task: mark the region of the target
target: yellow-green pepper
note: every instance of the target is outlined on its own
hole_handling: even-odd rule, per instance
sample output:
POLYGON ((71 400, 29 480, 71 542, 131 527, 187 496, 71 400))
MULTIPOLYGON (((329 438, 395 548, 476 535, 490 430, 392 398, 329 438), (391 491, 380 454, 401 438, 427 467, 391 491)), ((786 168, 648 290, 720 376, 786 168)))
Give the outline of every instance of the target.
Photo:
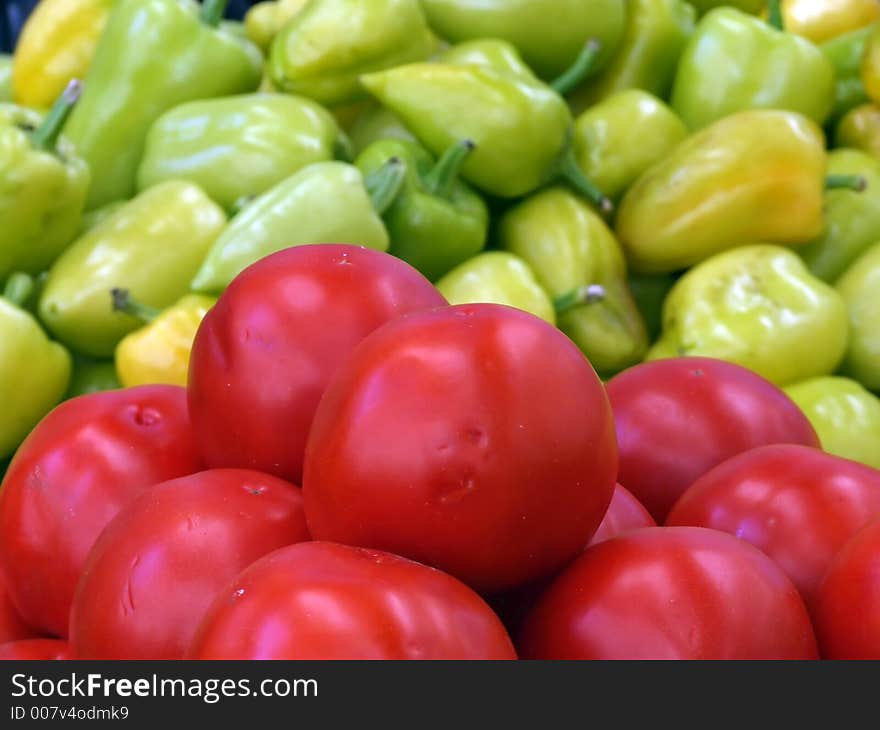
POLYGON ((880 392, 880 243, 876 243, 861 255, 837 281, 835 285, 847 306, 851 333, 848 348, 840 371, 857 380, 871 390, 880 392))
POLYGON ((835 72, 835 82, 834 103, 830 118, 838 119, 851 109, 867 101, 868 97, 862 80, 861 71, 862 59, 868 41, 874 29, 869 26, 831 39, 822 44, 820 48, 831 63, 835 72))
POLYGON ((357 116, 349 130, 349 136, 355 153, 359 154, 373 143, 385 139, 397 139, 409 141, 416 141, 415 136, 407 129, 396 115, 385 107, 375 103, 372 103, 357 116))
POLYGON ((296 15, 303 9, 309 0, 266 0, 252 5, 245 15, 244 24, 246 36, 265 53, 269 52, 272 42, 279 31, 296 15))
POLYGON ((846 113, 837 124, 834 135, 835 146, 853 148, 863 151, 880 160, 880 107, 872 103, 868 103, 857 106, 846 113))
POLYGON ((782 18, 786 30, 809 39, 814 42, 820 43, 864 27, 880 20, 880 3, 874 0, 782 0, 782 18))

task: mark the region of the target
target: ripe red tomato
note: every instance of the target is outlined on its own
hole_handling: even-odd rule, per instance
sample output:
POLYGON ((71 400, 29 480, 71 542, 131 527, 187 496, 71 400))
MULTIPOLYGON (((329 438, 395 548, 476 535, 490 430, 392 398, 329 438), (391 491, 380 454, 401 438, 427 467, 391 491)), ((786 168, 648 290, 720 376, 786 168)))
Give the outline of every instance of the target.
POLYGON ((512 643, 501 622, 480 597, 461 582, 441 572, 387 553, 329 543, 309 542, 283 548, 255 562, 221 592, 203 620, 189 654, 194 659, 495 659, 517 659, 512 643))
POLYGON ((67 641, 52 639, 24 639, 0 644, 0 660, 13 660, 17 661, 32 660, 68 660, 73 658, 70 646, 67 641))
POLYGON ((641 503, 625 488, 618 484, 615 487, 611 502, 601 523, 590 541, 589 545, 593 545, 637 528, 657 526, 654 519, 641 503))
POLYGON ((553 582, 525 622, 518 647, 522 658, 546 659, 818 659, 815 637, 803 601, 783 571, 757 549, 724 533, 706 529, 657 527, 640 529, 590 547, 553 582))
POLYGON ((333 379, 318 409, 307 448, 303 489, 310 532, 317 539, 387 550, 446 571, 481 591, 503 590, 546 575, 578 554, 594 534, 610 502, 618 464, 611 411, 600 381, 582 353, 557 329, 520 309, 480 303, 411 314, 386 325, 366 339, 333 379))
POLYGON ((147 386, 89 394, 61 403, 37 425, 15 454, 0 491, 0 568, 11 598, 21 617, 35 629, 66 638, 72 597, 87 555, 101 531, 125 504, 151 485, 201 469, 190 426, 184 388, 164 386, 147 386))
POLYGON ((275 477, 246 470, 211 470, 159 484, 126 506, 106 528, 92 550, 79 583, 71 611, 70 640, 77 657, 92 659, 182 659, 199 621, 220 589, 253 561, 281 547, 308 539, 300 489, 275 477))
POLYGON ((40 635, 25 624, 15 608, 2 581, 0 581, 0 644, 6 643, 22 639, 36 638, 40 635))
POLYGON ((783 568, 801 592, 808 606, 812 605, 816 589, 832 558, 855 533, 880 513, 880 472, 863 465, 810 448, 791 445, 777 445, 759 448, 732 458, 705 474, 688 489, 670 513, 667 524, 702 526, 730 533, 756 546, 783 568))
POLYGON ((822 656, 827 659, 854 660, 880 660, 880 520, 876 520, 856 534, 833 559, 818 589, 814 612, 814 622, 822 656))
POLYGON ((409 311, 445 305, 445 300, 427 279, 406 263, 390 255, 355 246, 323 244, 286 249, 260 260, 238 275, 205 318, 195 338, 189 370, 189 400, 198 445, 209 467, 251 468, 301 483, 303 455, 312 417, 329 378, 358 342, 384 322, 409 311))
POLYGON ((620 468, 618 479, 648 510, 662 524, 675 501, 697 478, 716 465, 737 454, 759 446, 776 443, 792 443, 819 448, 819 439, 806 417, 781 389, 745 368, 719 360, 691 357, 655 361, 638 365, 612 378, 606 385, 615 420, 620 451, 620 468))

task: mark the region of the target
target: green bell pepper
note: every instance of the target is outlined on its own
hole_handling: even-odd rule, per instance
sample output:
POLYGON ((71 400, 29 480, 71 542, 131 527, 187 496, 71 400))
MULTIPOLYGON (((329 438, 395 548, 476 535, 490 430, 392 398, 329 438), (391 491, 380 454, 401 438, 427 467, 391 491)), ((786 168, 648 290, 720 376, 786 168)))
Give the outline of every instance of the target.
POLYGON ((851 109, 869 100, 861 76, 861 62, 867 42, 873 31, 873 26, 868 26, 831 39, 821 44, 820 48, 830 62, 835 72, 834 104, 829 119, 838 119, 851 109))
POLYGON ((671 105, 691 129, 699 129, 733 113, 749 109, 779 109, 798 112, 822 124, 831 112, 834 101, 835 73, 831 63, 817 46, 802 37, 781 31, 761 19, 732 8, 723 7, 712 10, 702 18, 681 56, 672 92, 671 105))
POLYGON ((861 150, 871 155, 876 159, 880 159, 880 107, 870 102, 851 108, 838 122, 834 132, 834 143, 836 147, 846 147, 861 150))
POLYGON ((312 0, 282 28, 273 42, 269 59, 269 72, 275 87, 282 91, 309 97, 329 106, 348 104, 366 96, 358 78, 364 74, 427 59, 436 49, 436 39, 429 29, 418 0, 312 0))
POLYGON ((501 246, 526 261, 534 272, 539 282, 553 299, 557 310, 558 325, 586 355, 600 375, 608 376, 640 361, 648 346, 645 326, 627 285, 626 264, 620 246, 602 219, 577 196, 562 188, 551 188, 529 198, 507 212, 500 221, 498 235, 501 246))
POLYGON ((45 119, 36 112, 10 104, 0 104, 0 257, 0 281, 14 270, 35 274, 48 267, 76 235, 85 203, 90 177, 87 165, 78 155, 68 140, 60 138, 61 130, 79 94, 79 81, 71 83, 45 119))
POLYGON ((12 56, 5 54, 0 54, 0 102, 13 102, 12 77, 12 56))
POLYGON ((618 199, 643 172, 669 155, 688 135, 687 128, 671 109, 660 100, 644 91, 633 89, 614 94, 586 111, 575 122, 573 138, 574 151, 577 162, 588 178, 611 199, 618 199))
POLYGON ((143 190, 165 180, 183 179, 197 184, 217 203, 230 211, 239 199, 259 195, 309 164, 332 159, 341 140, 341 132, 332 114, 319 104, 306 98, 276 94, 254 94, 186 103, 174 108, 159 118, 152 126, 147 137, 145 152, 138 171, 138 189, 143 190))
POLYGON ((164 112, 187 101, 248 92, 257 89, 261 78, 262 56, 257 48, 238 33, 218 24, 227 0, 206 0, 200 7, 189 0, 117 0, 97 47, 85 84, 85 90, 67 128, 67 134, 91 169, 92 179, 87 206, 90 210, 113 201, 130 198, 135 194, 137 170, 150 126, 164 112))
POLYGON ((861 384, 847 378, 830 376, 811 379, 785 388, 785 392, 801 409, 810 421, 817 433, 824 451, 840 457, 860 462, 880 470, 880 399, 866 390, 861 384))
POLYGON ((385 107, 372 102, 363 112, 358 115, 349 130, 349 136, 355 153, 359 154, 374 142, 386 139, 398 139, 412 141, 416 141, 415 136, 407 129, 396 115, 385 107))
POLYGON ((765 0, 689 0, 700 15, 703 15, 715 8, 723 6, 736 8, 744 12, 752 14, 758 14, 765 8, 766 4, 765 0))
POLYGON ((857 380, 871 390, 880 392, 880 295, 880 243, 873 245, 853 263, 835 285, 845 302, 848 309, 851 334, 848 348, 840 371, 857 380))
POLYGON ((480 196, 457 177, 461 166, 475 146, 468 140, 454 145, 437 161, 417 143, 403 140, 383 140, 370 145, 354 162, 366 179, 376 174, 394 157, 405 162, 407 172, 405 181, 397 197, 384 213, 383 217, 390 239, 389 252, 411 264, 429 279, 435 281, 459 264, 477 254, 486 244, 489 221, 488 209, 480 196))
POLYGON ((68 399, 91 393, 117 389, 122 387, 117 377, 115 364, 113 360, 94 360, 80 356, 74 357, 72 376, 64 398, 68 399))
POLYGON ((0 298, 0 401, 4 405, 0 410, 0 460, 11 455, 28 433, 46 413, 62 399, 69 382, 71 369, 71 357, 65 348, 49 339, 35 318, 18 306, 28 297, 31 284, 30 277, 16 272, 10 277, 0 298))
POLYGON ((77 238, 94 228, 101 223, 126 204, 127 201, 116 201, 84 213, 81 219, 77 235, 77 238))
POLYGON ((696 15, 692 6, 684 0, 629 0, 627 7, 627 15, 624 35, 615 54, 602 72, 582 85, 570 98, 572 109, 578 114, 599 101, 617 92, 633 88, 641 89, 663 99, 667 98, 673 82, 679 58, 696 25, 696 15))
POLYGON ((767 244, 755 244, 718 254, 688 271, 673 287, 664 304, 662 335, 648 353, 647 360, 686 356, 700 356, 724 359, 748 368, 778 385, 785 385, 832 373, 839 365, 847 348, 848 328, 846 308, 842 297, 831 286, 811 275, 801 259, 789 249, 767 244))
POLYGON ((594 0, 586 3, 581 0, 482 0, 421 0, 431 28, 453 43, 486 38, 495 38, 507 41, 515 46, 525 61, 540 77, 551 80, 559 76, 575 62, 587 39, 594 38, 602 45, 595 69, 601 68, 613 54, 622 38, 627 4, 622 0, 594 0))
POLYGON ((97 358, 112 357, 116 345, 127 333, 141 326, 141 320, 113 310, 110 292, 115 287, 127 288, 139 300, 152 307, 161 308, 171 305, 188 291, 190 281, 226 222, 225 213, 195 185, 182 181, 171 181, 155 186, 140 194, 74 242, 52 266, 39 303, 40 317, 52 333, 62 342, 79 352, 97 358))
POLYGON ((403 186, 407 167, 400 159, 392 158, 384 167, 366 179, 356 166, 334 161, 316 163, 297 172, 248 204, 229 224, 217 239, 192 281, 192 291, 211 294, 219 293, 244 269, 261 258, 290 246, 328 242, 351 243, 386 252, 391 242, 381 216, 391 205, 403 186))

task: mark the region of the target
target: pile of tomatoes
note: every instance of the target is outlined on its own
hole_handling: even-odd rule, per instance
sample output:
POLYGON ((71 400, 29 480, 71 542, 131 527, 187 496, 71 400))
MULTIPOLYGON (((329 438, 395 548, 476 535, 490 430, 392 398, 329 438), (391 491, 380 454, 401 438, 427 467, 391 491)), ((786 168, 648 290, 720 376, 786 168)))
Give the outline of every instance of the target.
POLYGON ((263 259, 240 274, 203 321, 193 346, 188 387, 144 386, 82 396, 59 405, 31 433, 8 468, 0 499, 0 656, 24 658, 445 659, 583 658, 786 659, 880 657, 880 471, 824 453, 808 420, 780 389, 742 367, 706 358, 678 358, 637 365, 603 384, 577 347, 553 326, 523 311, 495 304, 448 306, 429 281, 396 257, 358 247, 326 244, 291 248, 263 259))

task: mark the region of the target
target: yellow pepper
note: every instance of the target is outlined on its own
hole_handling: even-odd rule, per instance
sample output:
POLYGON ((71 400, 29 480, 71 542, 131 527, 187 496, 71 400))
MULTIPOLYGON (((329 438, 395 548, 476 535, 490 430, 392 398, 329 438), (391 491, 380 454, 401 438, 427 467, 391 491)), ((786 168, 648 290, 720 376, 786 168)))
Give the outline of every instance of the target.
POLYGON ((47 109, 61 93, 72 78, 84 78, 91 63, 98 40, 115 0, 41 0, 24 25, 13 59, 13 96, 16 104, 47 109))
POLYGON ((200 295, 187 295, 165 310, 155 311, 131 300, 125 290, 114 290, 114 307, 144 319, 147 323, 121 340, 115 351, 115 364, 118 378, 124 388, 148 384, 166 384, 186 386, 191 348, 198 328, 205 315, 217 300, 213 297, 200 295))
POLYGON ((264 53, 268 51, 275 36, 285 24, 297 14, 305 5, 308 0, 269 0, 253 5, 245 16, 245 31, 248 38, 259 47, 264 53))
POLYGON ((816 43, 820 43, 843 34, 866 26, 880 19, 880 3, 874 0, 783 0, 782 6, 784 27, 788 31, 807 38, 816 43))

